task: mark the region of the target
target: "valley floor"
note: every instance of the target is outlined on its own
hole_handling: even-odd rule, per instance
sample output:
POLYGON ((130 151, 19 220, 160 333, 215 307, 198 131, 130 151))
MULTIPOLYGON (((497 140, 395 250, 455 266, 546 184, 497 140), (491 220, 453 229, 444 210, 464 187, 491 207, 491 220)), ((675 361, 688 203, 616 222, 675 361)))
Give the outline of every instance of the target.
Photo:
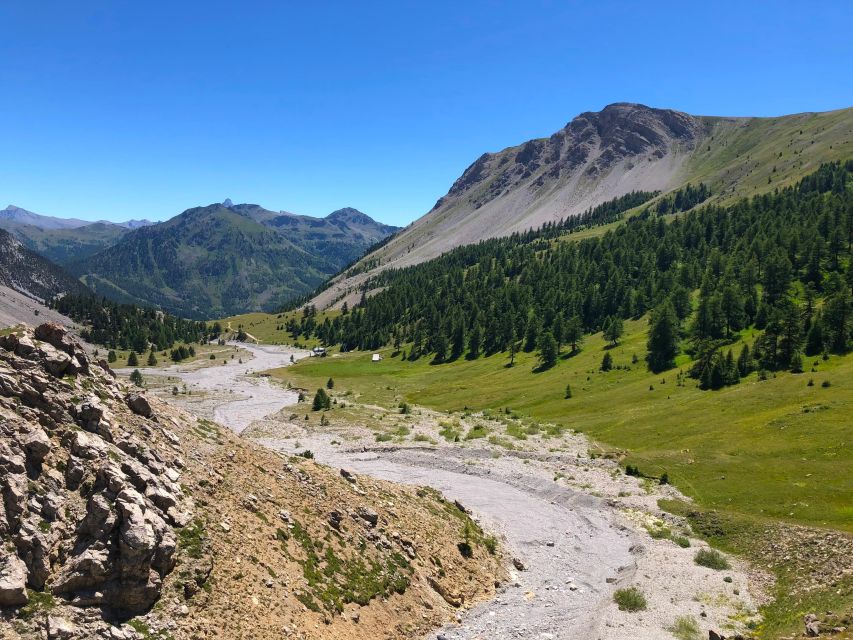
POLYGON ((684 499, 673 487, 625 476, 613 460, 597 456, 584 435, 542 426, 541 433, 527 437, 523 451, 498 439, 479 436, 492 430, 497 419, 483 414, 445 414, 418 407, 403 413, 388 407, 359 403, 350 393, 330 391, 335 403, 330 424, 319 424, 319 414, 310 412, 310 403, 297 403, 298 392, 252 374, 288 364, 308 353, 283 347, 241 345, 253 358, 232 358, 217 366, 142 370, 150 386, 170 401, 202 417, 211 418, 272 449, 296 454, 308 448, 319 462, 386 480, 432 486, 471 510, 485 528, 496 533, 517 562, 509 568, 512 578, 496 599, 464 612, 440 632, 448 639, 501 638, 599 638, 603 640, 670 637, 675 624, 693 624, 702 631, 743 632, 749 623, 757 621, 758 585, 766 582, 766 576, 750 575, 748 566, 733 560, 730 570, 718 571, 695 565, 694 554, 706 544, 690 536, 686 520, 660 510, 658 499, 684 499), (620 611, 612 598, 615 590, 637 586, 649 602, 646 611, 620 611), (188 393, 172 394, 178 380, 188 393))

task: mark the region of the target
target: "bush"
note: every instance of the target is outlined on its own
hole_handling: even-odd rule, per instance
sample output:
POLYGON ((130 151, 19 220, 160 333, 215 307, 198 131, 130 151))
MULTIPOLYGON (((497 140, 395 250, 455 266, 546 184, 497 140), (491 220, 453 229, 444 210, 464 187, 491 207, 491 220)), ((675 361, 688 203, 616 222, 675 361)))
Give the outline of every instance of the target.
POLYGON ((689 548, 691 545, 690 541, 687 537, 683 536, 673 536, 672 539, 674 543, 683 548, 689 548))
POLYGON ((570 384, 566 384, 565 394, 564 398, 568 399, 572 398, 572 392, 570 384))
POLYGON ((307 459, 314 459, 314 455, 312 451, 307 449, 297 454, 300 457, 307 459))
POLYGON ((613 366, 613 362, 611 354, 608 351, 603 357, 600 367, 601 371, 605 371, 604 372, 612 370, 613 366))
POLYGON ((143 377, 141 373, 137 368, 130 375, 130 381, 137 386, 143 386, 143 377))
POLYGON ((694 560, 697 565, 716 570, 726 570, 731 568, 731 566, 727 559, 721 553, 714 549, 707 548, 703 548, 696 553, 694 560))
POLYGON ((616 590, 613 596, 614 601, 618 606, 619 610, 623 611, 634 612, 647 609, 647 600, 641 591, 637 587, 633 586, 627 588, 616 590))
POLYGON ((825 388, 829 388, 831 385, 830 381, 826 380, 825 380, 821 383, 821 387, 825 388))
POLYGON ((691 616, 680 616, 668 630, 679 640, 702 640, 701 632, 695 619, 691 616))

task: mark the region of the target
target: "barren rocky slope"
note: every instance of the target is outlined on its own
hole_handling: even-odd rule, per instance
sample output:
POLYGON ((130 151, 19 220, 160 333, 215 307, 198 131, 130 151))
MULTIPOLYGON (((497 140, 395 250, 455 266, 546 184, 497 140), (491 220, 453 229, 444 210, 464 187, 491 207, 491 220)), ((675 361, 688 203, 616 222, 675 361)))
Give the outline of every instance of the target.
POLYGON ((399 638, 416 636, 452 618, 457 608, 491 595, 502 576, 501 559, 468 516, 436 493, 339 473, 299 457, 289 459, 236 438, 223 428, 127 390, 102 362, 93 363, 60 325, 47 324, 0 338, 0 545, 0 638, 20 638, 399 638))
POLYGON ((553 135, 480 156, 436 203, 432 210, 395 235, 387 244, 364 257, 352 271, 335 279, 313 302, 320 308, 356 301, 371 269, 401 267, 429 260, 454 247, 537 227, 545 223, 575 216, 596 205, 634 190, 667 191, 700 180, 711 186, 712 201, 720 202, 743 196, 750 196, 790 184, 824 162, 846 157, 853 151, 853 109, 822 113, 806 113, 774 118, 740 118, 696 116, 668 109, 657 109, 638 104, 616 103, 598 112, 582 113, 553 135))

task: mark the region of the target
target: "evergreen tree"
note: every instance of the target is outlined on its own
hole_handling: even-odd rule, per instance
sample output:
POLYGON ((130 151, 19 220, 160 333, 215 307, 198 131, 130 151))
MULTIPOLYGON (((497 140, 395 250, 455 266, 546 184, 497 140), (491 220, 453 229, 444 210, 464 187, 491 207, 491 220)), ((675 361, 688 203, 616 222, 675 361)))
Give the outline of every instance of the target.
POLYGON ((564 398, 568 399, 572 398, 572 391, 571 386, 572 385, 568 384, 566 385, 565 394, 564 398))
POLYGON ((648 351, 647 360, 649 368, 652 372, 658 373, 675 366, 675 357, 678 352, 678 321, 672 304, 667 300, 654 311, 650 320, 650 328, 647 346, 648 351))
POLYGON ((330 390, 334 388, 334 382, 333 378, 330 377, 327 381, 326 386, 326 388, 330 390))
POLYGON ((615 316, 610 316, 605 322, 603 332, 604 338, 614 345, 618 344, 619 338, 623 335, 624 327, 622 319, 615 316))
POLYGON ((117 358, 116 352, 114 350, 110 349, 107 355, 107 359, 108 363, 112 363, 116 362, 117 358))
POLYGON ((155 353, 153 347, 148 354, 147 362, 147 366, 152 367, 153 367, 157 365, 157 361, 155 353))
POLYGON ((613 364, 612 356, 609 352, 605 352, 600 366, 600 370, 605 372, 612 370, 613 364))
POLYGON ((581 318, 577 315, 573 315, 568 321, 564 328, 564 339, 571 347, 572 353, 577 352, 583 339, 583 330, 581 318))
POLYGON ((556 340, 550 331, 544 331, 540 336, 538 342, 540 369, 547 369, 553 367, 557 362, 558 353, 556 340))
POLYGON ((737 367, 739 376, 742 377, 746 376, 754 370, 754 363, 748 345, 744 344, 737 359, 737 367))
POLYGON ((324 389, 319 388, 316 393, 313 400, 312 405, 312 411, 318 411, 331 408, 331 401, 328 395, 324 389))
POLYGON ((138 359, 137 355, 135 351, 131 351, 128 357, 127 362, 127 366, 131 367, 135 367, 139 365, 138 359))
POLYGON ((469 334, 468 353, 468 358, 473 359, 479 358, 482 345, 482 332, 479 324, 475 324, 472 328, 469 334))
POLYGON ((143 386, 143 377, 141 373, 138 369, 134 369, 134 370, 130 375, 130 381, 134 384, 139 387, 143 386))

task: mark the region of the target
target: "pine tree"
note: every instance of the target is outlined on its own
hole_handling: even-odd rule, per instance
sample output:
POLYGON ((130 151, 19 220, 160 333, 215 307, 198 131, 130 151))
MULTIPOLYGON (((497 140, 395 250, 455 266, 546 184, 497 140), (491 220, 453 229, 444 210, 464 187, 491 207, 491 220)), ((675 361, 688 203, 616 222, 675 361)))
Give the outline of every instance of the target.
POLYGON ((564 398, 568 399, 572 398, 572 391, 571 386, 572 385, 568 384, 566 385, 565 394, 564 398))
POLYGON ((654 311, 650 320, 650 328, 647 346, 648 351, 647 360, 649 368, 652 372, 658 373, 675 366, 675 357, 678 352, 678 321, 672 304, 667 300, 654 311))
POLYGON ((331 408, 331 402, 329 397, 324 389, 319 388, 316 393, 312 405, 312 411, 318 411, 331 408))
POLYGON ((333 378, 330 377, 327 382, 326 384, 326 388, 330 390, 334 388, 334 382, 333 378))
POLYGON ((117 358, 116 352, 114 350, 110 349, 107 355, 107 359, 108 363, 112 363, 116 362, 117 358))
POLYGON ((754 370, 754 364, 748 345, 744 344, 738 357, 737 362, 737 368, 740 377, 745 377, 754 370))
POLYGON ((564 339, 571 347, 572 353, 577 352, 583 339, 583 332, 582 319, 577 315, 573 315, 566 324, 564 328, 564 339))
POLYGON ((615 316, 610 316, 605 322, 603 333, 604 338, 608 340, 613 345, 618 344, 618 340, 622 336, 624 328, 622 319, 615 316))
POLYGON ((612 355, 608 352, 606 352, 603 357, 600 367, 600 371, 608 371, 612 370, 613 364, 612 355))
POLYGON ((540 369, 547 369, 553 367, 557 362, 558 353, 556 340, 550 331, 545 331, 540 336, 538 342, 540 369))
POLYGON ((480 356, 480 352, 482 344, 482 332, 479 324, 475 324, 472 328, 469 335, 468 350, 468 358, 472 359, 476 359, 480 356))
POLYGON ((157 361, 155 353, 153 349, 153 347, 149 353, 147 360, 147 366, 152 367, 157 365, 157 361))
POLYGON ((134 370, 130 375, 130 381, 137 386, 143 386, 143 377, 141 373, 138 369, 134 369, 134 370))
POLYGON ((128 357, 127 362, 127 366, 131 367, 135 367, 139 364, 137 355, 135 351, 131 351, 128 357))

